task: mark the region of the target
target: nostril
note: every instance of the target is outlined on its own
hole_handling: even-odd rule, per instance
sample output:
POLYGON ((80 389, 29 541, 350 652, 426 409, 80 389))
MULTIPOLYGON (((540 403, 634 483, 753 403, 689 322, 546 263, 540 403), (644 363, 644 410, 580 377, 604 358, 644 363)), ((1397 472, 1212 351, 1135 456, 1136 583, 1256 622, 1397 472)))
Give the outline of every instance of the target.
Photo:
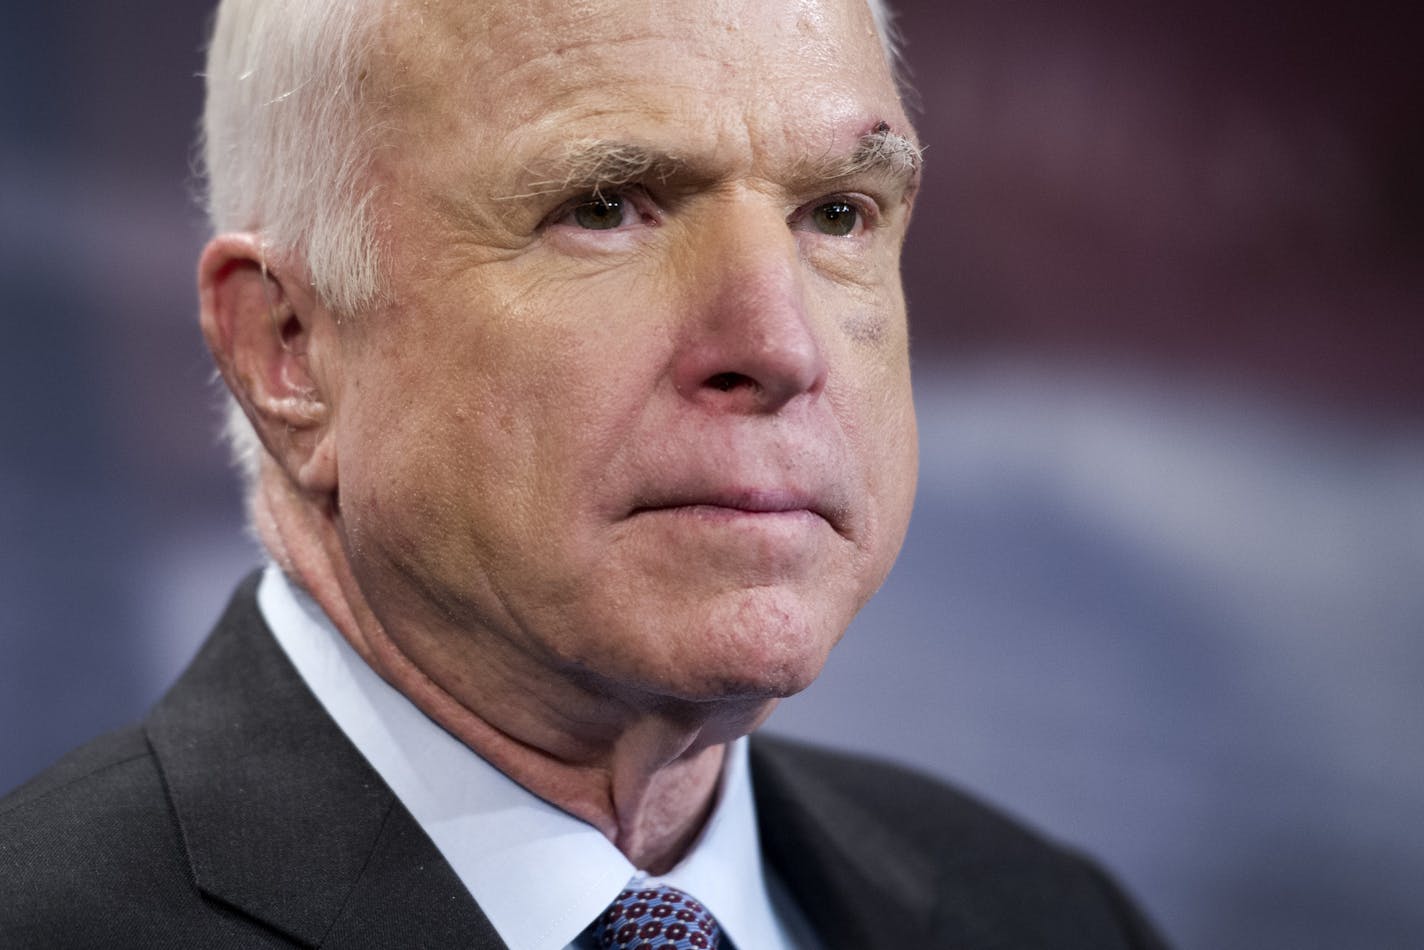
POLYGON ((749 377, 740 373, 730 372, 723 372, 707 378, 706 385, 723 392, 729 392, 736 388, 754 386, 754 381, 749 377))

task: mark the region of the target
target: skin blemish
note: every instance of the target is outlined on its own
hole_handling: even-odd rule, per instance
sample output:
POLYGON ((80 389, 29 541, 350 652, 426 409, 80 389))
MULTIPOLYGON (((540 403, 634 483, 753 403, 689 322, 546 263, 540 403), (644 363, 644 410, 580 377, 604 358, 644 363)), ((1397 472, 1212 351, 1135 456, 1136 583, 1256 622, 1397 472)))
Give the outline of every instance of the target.
POLYGON ((863 311, 858 311, 847 318, 843 324, 844 331, 849 339, 856 343, 869 346, 879 345, 885 338, 888 327, 884 315, 863 311))

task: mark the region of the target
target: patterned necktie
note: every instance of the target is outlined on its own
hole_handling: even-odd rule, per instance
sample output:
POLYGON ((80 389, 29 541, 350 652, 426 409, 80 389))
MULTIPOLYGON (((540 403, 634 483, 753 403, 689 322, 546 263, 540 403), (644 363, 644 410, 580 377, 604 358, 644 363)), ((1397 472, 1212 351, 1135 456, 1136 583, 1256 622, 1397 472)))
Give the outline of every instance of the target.
POLYGON ((675 887, 663 886, 624 890, 603 914, 589 927, 597 947, 615 950, 715 950, 723 944, 721 931, 712 915, 697 901, 675 887))

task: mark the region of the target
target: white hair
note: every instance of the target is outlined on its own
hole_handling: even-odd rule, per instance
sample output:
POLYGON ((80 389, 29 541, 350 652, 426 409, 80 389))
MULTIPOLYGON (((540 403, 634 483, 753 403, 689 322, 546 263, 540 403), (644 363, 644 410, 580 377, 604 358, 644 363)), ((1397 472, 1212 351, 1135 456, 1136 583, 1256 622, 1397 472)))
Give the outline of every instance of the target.
MULTIPOLYGON (((373 104, 367 101, 369 59, 391 0, 222 0, 216 13, 206 61, 206 102, 202 127, 202 157, 208 214, 214 232, 247 231, 258 234, 265 253, 302 263, 319 298, 338 313, 354 314, 379 301, 384 283, 377 226, 372 213, 376 188, 367 173, 380 130, 373 104)), ((235 460, 251 486, 255 484, 264 450, 239 405, 230 400, 226 429, 235 460)), ((867 0, 888 62, 898 76, 898 38, 886 0, 867 0)))

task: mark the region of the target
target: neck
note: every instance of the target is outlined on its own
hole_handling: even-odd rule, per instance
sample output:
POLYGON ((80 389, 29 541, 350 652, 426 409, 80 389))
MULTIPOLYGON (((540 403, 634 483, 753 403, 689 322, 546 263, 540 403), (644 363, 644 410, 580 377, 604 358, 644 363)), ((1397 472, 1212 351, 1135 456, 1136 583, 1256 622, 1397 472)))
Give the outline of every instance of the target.
POLYGON ((334 505, 318 506, 295 492, 279 473, 268 473, 253 506, 259 536, 280 567, 310 594, 365 662, 433 720, 527 790, 598 828, 636 866, 655 874, 667 871, 684 856, 712 811, 727 741, 750 732, 771 712, 771 701, 687 702, 620 687, 592 676, 551 669, 529 655, 498 649, 499 642, 476 631, 450 628, 426 614, 373 607, 347 557, 334 505))

